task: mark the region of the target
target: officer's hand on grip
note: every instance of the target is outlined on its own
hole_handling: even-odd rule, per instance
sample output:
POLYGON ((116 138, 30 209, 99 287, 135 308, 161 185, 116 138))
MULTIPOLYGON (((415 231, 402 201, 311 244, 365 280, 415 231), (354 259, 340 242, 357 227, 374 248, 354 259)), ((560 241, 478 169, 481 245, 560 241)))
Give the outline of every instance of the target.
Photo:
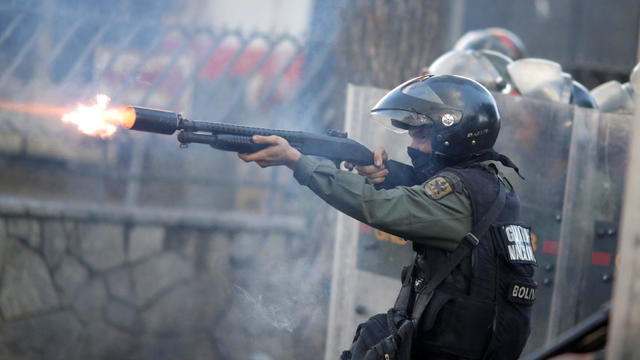
POLYGON ((255 162, 262 168, 273 166, 284 165, 293 170, 301 155, 299 151, 291 146, 286 139, 275 135, 267 136, 254 135, 251 140, 257 144, 268 144, 270 146, 254 153, 246 154, 238 153, 238 157, 247 162, 255 162))
MULTIPOLYGON (((359 175, 364 176, 368 178, 369 183, 373 184, 382 183, 385 179, 389 172, 385 167, 384 162, 388 161, 388 156, 386 150, 382 147, 377 147, 374 153, 374 165, 359 166, 355 166, 356 171, 359 175)), ((345 162, 344 165, 348 170, 352 170, 354 168, 354 165, 348 162, 345 162)))

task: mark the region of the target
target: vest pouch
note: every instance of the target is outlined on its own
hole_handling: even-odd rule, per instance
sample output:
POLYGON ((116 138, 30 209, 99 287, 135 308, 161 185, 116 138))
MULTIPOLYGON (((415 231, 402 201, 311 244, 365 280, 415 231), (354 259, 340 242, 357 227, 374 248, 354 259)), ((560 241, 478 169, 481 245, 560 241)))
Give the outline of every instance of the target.
POLYGON ((512 264, 505 261, 499 261, 498 291, 497 302, 497 312, 495 322, 495 328, 492 340, 487 352, 487 359, 517 359, 525 345, 531 330, 530 326, 532 306, 535 300, 535 292, 538 285, 532 280, 534 266, 525 264, 512 264))
POLYGON ((414 345, 425 353, 438 354, 447 354, 470 359, 481 359, 492 334, 495 306, 492 302, 478 300, 466 295, 448 293, 443 290, 436 290, 432 299, 421 319, 419 327, 420 330, 417 337, 414 341, 414 345))

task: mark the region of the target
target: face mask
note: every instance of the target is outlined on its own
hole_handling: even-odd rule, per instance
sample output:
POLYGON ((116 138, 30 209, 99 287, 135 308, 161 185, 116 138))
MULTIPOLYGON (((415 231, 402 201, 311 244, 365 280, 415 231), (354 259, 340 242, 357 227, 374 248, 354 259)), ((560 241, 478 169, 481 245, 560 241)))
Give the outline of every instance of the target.
POLYGON ((420 173, 425 176, 425 180, 431 177, 438 171, 445 167, 445 161, 442 157, 435 156, 431 153, 425 153, 413 148, 407 147, 407 152, 412 162, 414 169, 420 173))
POLYGON ((423 152, 411 147, 407 147, 407 152, 412 162, 414 168, 419 171, 428 170, 429 167, 431 167, 432 158, 432 154, 423 152))

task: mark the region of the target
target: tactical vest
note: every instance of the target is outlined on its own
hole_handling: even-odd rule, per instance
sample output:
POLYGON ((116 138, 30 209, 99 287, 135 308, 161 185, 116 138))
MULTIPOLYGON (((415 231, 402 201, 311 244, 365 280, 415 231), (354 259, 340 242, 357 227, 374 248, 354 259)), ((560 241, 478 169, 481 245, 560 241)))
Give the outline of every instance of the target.
MULTIPOLYGON (((446 359, 517 359, 525 345, 530 332, 531 307, 535 299, 536 284, 533 279, 536 264, 528 229, 520 220, 518 195, 512 190, 507 193, 502 210, 486 232, 480 238, 480 242, 469 257, 463 260, 437 288, 422 315, 413 342, 413 358, 446 359)), ((438 176, 458 176, 469 193, 473 214, 473 225, 477 223, 479 218, 488 211, 497 197, 500 187, 497 171, 489 166, 473 166, 465 168, 446 168, 439 172, 438 176)), ((416 284, 427 281, 442 268, 450 252, 413 243, 417 253, 411 281, 416 284)))

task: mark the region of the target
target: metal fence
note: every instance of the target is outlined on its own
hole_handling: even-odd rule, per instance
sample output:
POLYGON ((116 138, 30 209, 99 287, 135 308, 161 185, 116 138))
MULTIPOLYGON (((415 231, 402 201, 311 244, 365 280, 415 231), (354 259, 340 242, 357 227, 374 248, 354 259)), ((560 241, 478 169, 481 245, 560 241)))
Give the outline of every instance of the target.
POLYGON ((243 177, 252 181, 236 181, 236 173, 227 156, 208 154, 217 159, 206 166, 196 165, 186 171, 183 165, 166 162, 168 151, 175 151, 175 143, 155 136, 142 137, 121 131, 109 140, 91 139, 76 133, 52 116, 76 103, 90 101, 98 92, 111 96, 111 104, 155 107, 180 112, 191 118, 274 127, 319 131, 323 129, 322 115, 337 82, 328 74, 323 74, 332 60, 331 38, 322 43, 307 41, 286 34, 246 33, 236 29, 199 28, 139 19, 54 12, 48 13, 11 3, 0 10, 0 158, 16 172, 46 168, 48 173, 61 171, 67 176, 87 176, 118 183, 115 187, 127 190, 111 197, 113 201, 137 204, 144 195, 140 195, 141 184, 157 183, 172 186, 183 184, 190 186, 242 186, 281 189, 276 171, 262 181, 260 176, 243 177), (155 170, 155 163, 161 163, 174 171, 155 170), (217 171, 222 167, 229 171, 217 171))

